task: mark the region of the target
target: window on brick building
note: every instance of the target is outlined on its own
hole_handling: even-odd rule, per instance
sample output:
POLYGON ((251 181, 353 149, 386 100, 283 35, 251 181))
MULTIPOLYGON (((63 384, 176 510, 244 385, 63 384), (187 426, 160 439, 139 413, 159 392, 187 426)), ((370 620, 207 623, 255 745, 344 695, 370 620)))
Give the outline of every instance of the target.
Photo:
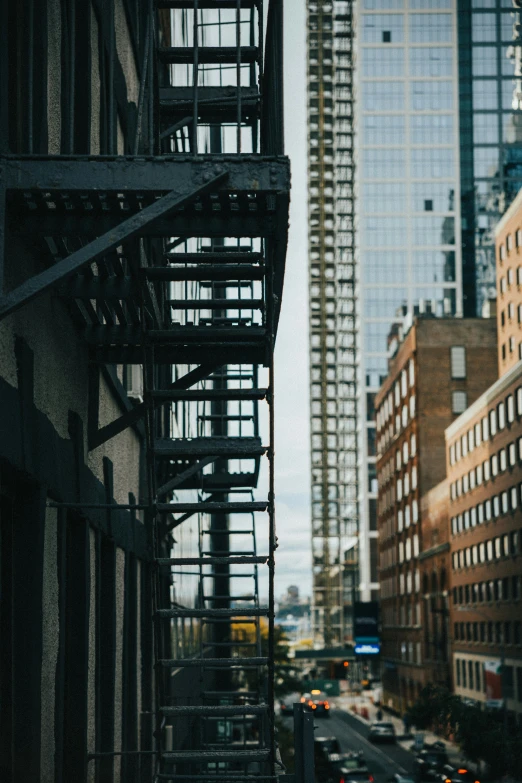
POLYGON ((449 452, 449 460, 451 467, 455 462, 455 447, 453 443, 450 447, 449 452))
POLYGON ((470 511, 471 525, 474 528, 477 524, 477 509, 476 507, 472 507, 470 511))
POLYGON ((451 375, 452 379, 466 379, 466 350, 464 346, 451 346, 451 375))
POLYGON ((499 463, 500 471, 504 472, 507 468, 507 456, 506 449, 502 449, 499 453, 499 463))
POLYGON ((518 502, 518 496, 517 487, 515 486, 510 489, 510 500, 511 510, 515 510, 517 508, 518 502))
POLYGON ((491 437, 494 437, 497 431, 497 423, 496 410, 494 409, 489 412, 489 428, 491 437))
POLYGON ((509 492, 505 491, 501 493, 501 505, 502 513, 504 514, 508 513, 509 509, 509 500, 508 493, 509 492))
POLYGON ((478 464, 475 469, 476 475, 476 482, 477 486, 481 484, 482 484, 483 478, 483 469, 482 464, 478 464))
POLYGON ((484 479, 485 481, 489 481, 491 474, 491 469, 490 462, 491 461, 487 460, 483 463, 483 471, 484 479))
POLYGON ((515 465, 517 460, 516 457, 516 446, 515 442, 512 442, 508 447, 508 455, 509 463, 510 467, 515 465))
POLYGON ((498 474, 498 454, 493 454, 490 461, 491 467, 491 475, 495 478, 498 474))
POLYGON ((515 412, 514 399, 513 395, 509 395, 506 400, 507 418, 508 423, 512 423, 515 418, 515 412))
POLYGON ((496 518, 500 515, 500 508, 499 495, 494 495, 492 501, 493 499, 493 517, 496 518))
POLYGON ((510 335, 508 343, 509 345, 509 351, 511 354, 515 352, 515 344, 516 346, 515 337, 510 335))
POLYGON ((481 422, 482 428, 482 440, 486 442, 489 438, 489 421, 487 416, 483 417, 481 422))
POLYGON ((484 522, 484 503, 483 505, 482 503, 477 505, 477 511, 478 523, 481 524, 484 522))
POLYGON ((467 393, 463 391, 452 391, 452 412, 455 414, 461 414, 466 410, 467 406, 467 393))

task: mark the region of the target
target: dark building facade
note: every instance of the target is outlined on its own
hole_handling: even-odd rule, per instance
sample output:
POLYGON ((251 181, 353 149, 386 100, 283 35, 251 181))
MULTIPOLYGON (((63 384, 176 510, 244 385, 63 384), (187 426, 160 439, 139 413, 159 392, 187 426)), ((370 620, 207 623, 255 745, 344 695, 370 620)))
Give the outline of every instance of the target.
POLYGON ((191 2, 7 0, 0 7, 0 481, 0 779, 6 783, 144 782, 188 775, 203 781, 220 764, 224 774, 275 775, 276 751, 273 727, 273 579, 275 540, 273 497, 273 350, 282 292, 288 216, 289 165, 282 153, 282 4, 270 1, 266 17, 260 4, 244 1, 212 4, 191 2), (254 496, 261 464, 269 455, 269 497, 254 496), (268 569, 269 604, 259 604, 258 569, 268 569), (261 655, 260 618, 268 618, 268 655, 261 655), (258 405, 268 403, 270 427, 260 426, 258 405), (248 643, 235 638, 231 622, 248 628, 248 643), (262 516, 266 537, 256 543, 256 521, 262 516))

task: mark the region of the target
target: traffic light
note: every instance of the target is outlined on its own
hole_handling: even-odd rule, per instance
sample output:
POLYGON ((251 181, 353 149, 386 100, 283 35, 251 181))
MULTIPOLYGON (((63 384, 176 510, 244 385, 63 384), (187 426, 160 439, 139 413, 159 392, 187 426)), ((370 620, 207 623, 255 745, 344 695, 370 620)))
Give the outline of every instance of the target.
POLYGON ((348 675, 349 665, 350 665, 348 661, 341 662, 334 662, 334 679, 347 679, 348 675))

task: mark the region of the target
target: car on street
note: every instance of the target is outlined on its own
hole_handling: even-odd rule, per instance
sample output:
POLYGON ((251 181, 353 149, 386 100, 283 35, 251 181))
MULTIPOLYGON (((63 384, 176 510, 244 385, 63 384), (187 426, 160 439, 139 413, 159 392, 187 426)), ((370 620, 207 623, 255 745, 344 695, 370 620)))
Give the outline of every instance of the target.
POLYGON ((281 715, 284 717, 293 715, 293 704, 300 701, 300 693, 293 693, 280 700, 280 705, 281 715))
POLYGON ((450 765, 446 765, 438 779, 438 783, 480 783, 476 774, 471 770, 466 767, 453 767, 450 765))
POLYGON ((396 773, 388 779, 388 783, 416 783, 414 776, 405 775, 400 773, 396 773))
POLYGON ((422 749, 417 753, 415 761, 415 775, 419 783, 422 781, 439 780, 440 775, 447 764, 449 760, 445 747, 439 743, 437 746, 433 745, 422 749))
POLYGON ((329 717, 330 706, 327 695, 323 692, 319 690, 313 690, 309 693, 303 694, 300 700, 304 705, 305 710, 314 712, 315 716, 320 714, 325 717, 329 717))
POLYGON ((332 754, 328 757, 328 770, 325 779, 330 783, 373 783, 374 779, 370 773, 365 761, 361 753, 351 752, 350 753, 332 754))
POLYGON ((328 759, 333 754, 341 754, 341 748, 338 739, 334 736, 316 736, 314 739, 314 760, 315 770, 318 777, 321 780, 327 776, 328 770, 328 759))
POLYGON ((374 721, 370 726, 368 738, 371 742, 395 742, 396 738, 395 728, 391 722, 374 721))

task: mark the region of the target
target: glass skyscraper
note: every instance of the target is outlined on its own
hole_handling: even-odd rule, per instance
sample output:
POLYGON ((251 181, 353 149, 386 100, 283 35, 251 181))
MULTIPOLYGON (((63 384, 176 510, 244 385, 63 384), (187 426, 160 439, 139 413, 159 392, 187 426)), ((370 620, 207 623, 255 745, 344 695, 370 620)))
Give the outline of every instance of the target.
POLYGON ((377 597, 376 453, 373 399, 385 376, 399 323, 417 313, 459 317, 480 315, 484 301, 494 295, 494 226, 522 185, 522 79, 521 0, 309 0, 310 227, 312 435, 314 547, 324 554, 314 558, 314 580, 316 596, 337 595, 324 603, 324 614, 342 614, 342 576, 336 576, 336 589, 325 589, 324 573, 349 562, 352 575, 357 554, 358 597, 365 601, 377 597), (353 465, 351 443, 348 455, 329 445, 330 428, 328 373, 332 374, 326 343, 328 319, 348 306, 340 290, 327 278, 327 264, 340 265, 344 254, 354 266, 354 339, 351 345, 357 367, 349 415, 355 415, 357 438, 353 465), (350 490, 357 493, 356 512, 334 518, 326 501, 334 496, 327 468, 350 465, 350 490), (339 541, 335 561, 324 557, 333 530, 339 541), (352 27, 350 47, 336 37, 341 24, 352 27), (346 529, 356 545, 349 554, 338 531, 346 529), (354 109, 339 113, 336 105, 342 94, 354 109), (349 171, 355 198, 351 199, 351 184, 345 185, 345 171, 349 171), (346 236, 351 240, 352 212, 354 244, 346 250, 346 236), (317 330, 325 333, 319 354, 317 330), (344 78, 342 67, 350 67, 350 79, 344 78), (314 268, 321 258, 320 272, 314 277, 314 268))
POLYGON ((357 15, 356 175, 356 256, 358 271, 358 425, 360 581, 362 598, 377 596, 375 437, 373 398, 387 372, 387 361, 393 341, 393 324, 407 314, 430 313, 439 316, 472 316, 480 314, 484 301, 495 294, 494 226, 522 184, 521 63, 520 14, 517 0, 361 0, 357 15))
POLYGON ((356 186, 359 337, 359 497, 360 585, 362 598, 376 597, 377 583, 376 500, 377 496, 375 432, 373 398, 387 372, 390 333, 393 322, 407 312, 422 311, 440 315, 462 315, 462 289, 460 243, 456 241, 460 227, 460 204, 458 118, 457 10, 453 0, 366 0, 364 0, 358 7, 357 30, 356 155, 357 165, 356 186))

